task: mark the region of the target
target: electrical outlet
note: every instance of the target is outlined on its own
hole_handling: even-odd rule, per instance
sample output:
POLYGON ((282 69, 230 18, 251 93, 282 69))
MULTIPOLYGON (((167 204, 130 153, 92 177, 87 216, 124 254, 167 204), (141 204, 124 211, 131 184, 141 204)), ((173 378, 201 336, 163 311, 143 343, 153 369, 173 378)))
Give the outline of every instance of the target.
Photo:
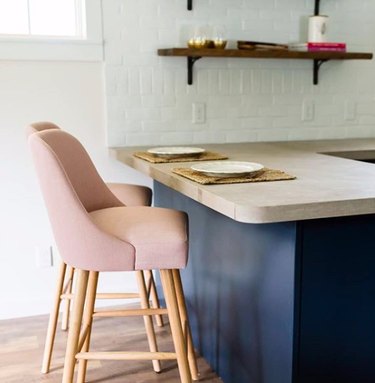
POLYGON ((206 120, 206 112, 205 103, 193 103, 192 106, 192 122, 195 124, 204 124, 206 120))
POLYGON ((313 101, 309 100, 305 100, 303 103, 302 114, 302 120, 305 121, 313 121, 315 116, 315 105, 313 101))
POLYGON ((345 105, 345 109, 344 118, 346 121, 354 121, 356 118, 356 103, 353 101, 347 101, 345 105))
POLYGON ((37 246, 35 247, 35 251, 36 267, 39 268, 48 268, 53 266, 53 257, 52 246, 37 246))

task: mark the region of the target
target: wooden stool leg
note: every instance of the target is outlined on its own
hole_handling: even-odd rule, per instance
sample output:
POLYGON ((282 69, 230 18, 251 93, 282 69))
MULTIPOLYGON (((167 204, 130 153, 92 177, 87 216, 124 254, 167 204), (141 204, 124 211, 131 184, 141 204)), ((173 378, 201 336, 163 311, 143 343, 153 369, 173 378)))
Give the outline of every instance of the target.
POLYGON ((57 284, 56 289, 55 298, 53 303, 53 307, 50 315, 45 345, 41 372, 45 374, 49 372, 52 355, 53 348, 57 325, 60 305, 61 300, 60 297, 63 291, 64 281, 66 269, 66 264, 62 261, 60 265, 57 284))
POLYGON ((191 374, 193 380, 199 380, 199 374, 195 352, 193 343, 192 339, 191 330, 188 317, 184 293, 180 274, 180 270, 174 269, 176 270, 172 270, 173 278, 177 299, 182 328, 184 333, 188 348, 188 357, 191 374))
MULTIPOLYGON (((83 331, 87 334, 81 350, 78 351, 85 352, 89 351, 91 335, 93 314, 94 310, 96 295, 98 280, 99 273, 97 272, 91 271, 89 275, 89 279, 88 283, 86 301, 85 310, 83 316, 83 323, 82 327, 83 331)), ((83 383, 85 382, 87 366, 87 360, 81 359, 78 366, 78 372, 77 383, 83 383)))
POLYGON ((179 313, 178 304, 174 285, 172 271, 170 270, 161 270, 160 272, 163 289, 168 311, 169 318, 175 351, 177 355, 177 359, 181 382, 182 383, 191 383, 192 381, 187 354, 187 347, 181 325, 181 321, 179 313))
POLYGON ((62 383, 73 383, 75 364, 75 356, 77 352, 78 345, 81 325, 84 306, 89 272, 80 269, 76 270, 77 278, 77 283, 76 290, 73 301, 73 311, 68 334, 68 338, 65 357, 63 376, 62 383))
MULTIPOLYGON (((68 328, 69 324, 70 309, 70 305, 71 299, 67 298, 66 297, 63 313, 61 329, 65 332, 68 328)), ((68 266, 66 274, 67 274, 66 290, 64 292, 67 294, 71 294, 72 292, 74 273, 74 268, 70 266, 68 266)))
MULTIPOLYGON (((146 309, 150 308, 148 296, 145 282, 144 275, 142 271, 137 271, 136 273, 139 292, 140 295, 141 307, 146 309)), ((157 346, 155 333, 151 316, 144 316, 144 321, 148 340, 149 346, 151 352, 157 352, 158 350, 157 346)), ((155 372, 160 372, 161 368, 160 361, 158 360, 152 360, 153 366, 155 372)))
MULTIPOLYGON (((150 295, 153 309, 154 308, 160 308, 160 305, 155 282, 153 274, 154 273, 150 270, 145 270, 144 273, 147 279, 147 287, 149 284, 150 288, 150 295)), ((155 315, 155 317, 156 323, 158 327, 162 327, 164 326, 163 319, 161 315, 155 315)))

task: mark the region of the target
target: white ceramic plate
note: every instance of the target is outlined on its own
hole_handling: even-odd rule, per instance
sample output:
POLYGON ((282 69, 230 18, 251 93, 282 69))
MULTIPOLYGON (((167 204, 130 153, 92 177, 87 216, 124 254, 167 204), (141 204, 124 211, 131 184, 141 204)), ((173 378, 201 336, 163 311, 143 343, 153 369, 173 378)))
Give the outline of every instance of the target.
POLYGON ((196 147, 156 147, 158 148, 153 148, 148 150, 148 152, 154 155, 161 157, 170 157, 168 158, 187 156, 195 156, 201 154, 205 152, 205 149, 200 148, 196 147))
POLYGON ((192 165, 191 168, 193 170, 210 176, 221 177, 246 176, 252 174, 254 175, 258 172, 262 170, 264 166, 260 164, 251 162, 231 161, 212 161, 214 162, 209 162, 192 165))

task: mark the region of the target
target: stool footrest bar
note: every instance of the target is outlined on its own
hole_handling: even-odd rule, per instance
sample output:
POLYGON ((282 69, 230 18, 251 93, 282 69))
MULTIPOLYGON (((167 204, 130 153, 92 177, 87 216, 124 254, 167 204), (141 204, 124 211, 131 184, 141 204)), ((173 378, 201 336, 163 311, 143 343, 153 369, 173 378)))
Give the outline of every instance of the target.
POLYGON ((168 312, 166 308, 161 308, 157 309, 132 309, 122 310, 102 311, 94 312, 93 317, 118 317, 139 316, 150 316, 168 314, 168 312))
MULTIPOLYGON (((139 294, 137 293, 99 293, 96 295, 96 299, 139 299, 139 294)), ((74 295, 75 294, 63 294, 59 297, 62 299, 73 299, 74 295)))
POLYGON ((172 360, 177 359, 176 353, 168 352, 87 352, 85 353, 79 353, 76 355, 76 359, 81 360, 172 360))

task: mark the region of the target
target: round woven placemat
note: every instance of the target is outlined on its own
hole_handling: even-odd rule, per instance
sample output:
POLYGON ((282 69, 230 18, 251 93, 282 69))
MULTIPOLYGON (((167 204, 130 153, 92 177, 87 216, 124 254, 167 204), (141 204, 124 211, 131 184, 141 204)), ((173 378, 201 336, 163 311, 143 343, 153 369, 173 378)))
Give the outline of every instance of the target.
POLYGON ((204 185, 215 184, 226 184, 243 183, 264 182, 290 180, 296 179, 296 177, 288 174, 280 170, 265 168, 261 171, 254 175, 248 176, 228 177, 226 178, 209 176, 202 173, 196 172, 189 168, 173 168, 173 173, 177 174, 196 182, 204 185))
POLYGON ((228 159, 228 157, 219 153, 206 151, 198 156, 186 156, 174 158, 169 158, 159 157, 147 152, 137 152, 133 153, 133 156, 147 161, 155 164, 164 163, 188 162, 197 161, 202 161, 223 160, 228 159))

